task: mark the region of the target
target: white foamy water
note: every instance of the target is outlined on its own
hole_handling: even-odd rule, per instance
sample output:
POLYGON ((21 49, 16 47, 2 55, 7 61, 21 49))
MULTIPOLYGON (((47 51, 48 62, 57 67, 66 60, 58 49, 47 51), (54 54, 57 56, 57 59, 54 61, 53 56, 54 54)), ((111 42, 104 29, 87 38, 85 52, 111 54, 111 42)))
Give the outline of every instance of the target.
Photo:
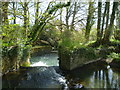
POLYGON ((58 66, 59 64, 58 63, 58 59, 57 61, 58 56, 57 53, 49 53, 51 54, 47 54, 40 56, 33 57, 30 59, 31 65, 29 65, 33 67, 38 66, 58 66))

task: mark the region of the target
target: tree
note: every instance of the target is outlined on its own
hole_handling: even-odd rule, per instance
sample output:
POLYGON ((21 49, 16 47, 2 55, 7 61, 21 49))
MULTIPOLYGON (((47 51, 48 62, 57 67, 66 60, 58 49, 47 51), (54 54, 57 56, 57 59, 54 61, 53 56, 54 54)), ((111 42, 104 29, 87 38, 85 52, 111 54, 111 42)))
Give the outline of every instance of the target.
POLYGON ((3 19, 3 23, 5 24, 9 24, 8 19, 8 8, 9 2, 2 2, 2 9, 3 15, 2 13, 3 19))
POLYGON ((94 6, 94 2, 89 2, 89 4, 88 13, 86 26, 85 37, 88 42, 89 39, 90 31, 93 24, 94 24, 94 19, 93 21, 94 17, 94 13, 95 9, 94 6))
MULTIPOLYGON (((75 27, 81 25, 79 24, 84 23, 81 21, 85 20, 84 15, 85 17, 84 12, 81 12, 82 9, 84 9, 82 8, 86 6, 86 4, 84 5, 84 3, 82 7, 82 3, 78 1, 74 1, 72 2, 71 2, 70 6, 66 7, 66 11, 64 12, 66 12, 65 19, 65 25, 67 30, 72 31, 76 29, 75 27)), ((78 30, 78 29, 77 28, 77 30, 78 30)))
POLYGON ((116 11, 118 6, 118 2, 113 2, 113 7, 111 16, 110 23, 108 27, 105 31, 104 38, 103 39, 103 43, 105 43, 106 44, 110 42, 110 37, 113 30, 113 28, 115 16, 116 11))
POLYGON ((97 27, 97 39, 96 43, 99 44, 101 39, 101 31, 100 33, 101 29, 100 26, 101 28, 101 12, 102 2, 98 2, 98 14, 97 27))
POLYGON ((0 2, 0 29, 1 31, 2 19, 3 21, 2 14, 2 2, 0 2))
POLYGON ((13 15, 14 19, 13 23, 16 24, 16 8, 18 8, 14 5, 16 5, 16 2, 12 2, 13 4, 13 15))
POLYGON ((60 30, 62 34, 63 25, 62 24, 62 13, 63 11, 61 7, 60 12, 60 30))
POLYGON ((38 20, 39 18, 39 6, 40 2, 35 2, 35 9, 36 7, 35 16, 35 24, 39 23, 38 22, 37 18, 38 20))
POLYGON ((105 16, 106 18, 106 30, 108 27, 109 16, 109 12, 110 2, 106 2, 105 8, 103 16, 102 26, 101 30, 100 41, 101 41, 103 34, 104 27, 105 21, 105 16), (106 16, 107 14, 107 18, 106 16))
POLYGON ((28 31, 29 21, 28 10, 28 6, 29 2, 24 2, 22 6, 23 6, 24 16, 24 25, 26 40, 28 37, 27 38, 28 31))
POLYGON ((51 7, 50 6, 52 2, 51 1, 47 8, 45 12, 46 13, 42 13, 45 15, 41 16, 41 18, 40 18, 38 23, 34 25, 32 31, 30 35, 30 41, 27 42, 27 44, 31 44, 35 42, 39 36, 41 32, 45 26, 48 21, 54 18, 51 18, 51 15, 60 8, 66 7, 70 5, 70 3, 69 1, 66 5, 65 3, 61 4, 60 3, 55 5, 51 7))
MULTIPOLYGON (((118 7, 116 14, 116 26, 117 24, 114 34, 115 32, 115 38, 116 40, 120 40, 120 8, 118 7)), ((118 4, 120 5, 120 1, 118 4)))
POLYGON ((73 15, 71 25, 70 30, 74 30, 75 17, 77 12, 77 2, 75 2, 74 5, 73 15))

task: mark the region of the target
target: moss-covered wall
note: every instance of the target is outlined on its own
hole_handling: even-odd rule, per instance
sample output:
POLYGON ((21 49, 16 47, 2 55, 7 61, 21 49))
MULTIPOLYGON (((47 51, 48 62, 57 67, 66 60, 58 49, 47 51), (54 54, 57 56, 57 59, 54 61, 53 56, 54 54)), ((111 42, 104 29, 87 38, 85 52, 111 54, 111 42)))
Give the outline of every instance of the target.
POLYGON ((2 74, 5 74, 6 72, 16 70, 18 67, 19 69, 19 61, 20 63, 19 58, 19 47, 17 46, 12 47, 8 52, 7 52, 3 54, 2 55, 2 74))
POLYGON ((38 56, 46 54, 51 52, 52 51, 52 47, 48 46, 36 46, 32 48, 31 51, 31 56, 38 56))
POLYGON ((96 60, 97 58, 97 57, 93 48, 84 47, 80 47, 82 48, 71 50, 72 51, 67 50, 64 48, 59 48, 58 52, 59 52, 58 56, 59 54, 59 61, 60 59, 59 64, 61 69, 66 70, 72 70, 81 66, 92 61, 96 60))

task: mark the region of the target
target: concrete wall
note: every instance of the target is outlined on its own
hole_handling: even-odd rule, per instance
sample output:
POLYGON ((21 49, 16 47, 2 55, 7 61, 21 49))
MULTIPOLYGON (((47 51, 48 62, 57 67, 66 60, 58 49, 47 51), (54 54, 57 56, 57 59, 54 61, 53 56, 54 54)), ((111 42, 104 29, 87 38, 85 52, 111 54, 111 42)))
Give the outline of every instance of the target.
POLYGON ((66 70, 72 70, 77 68, 81 66, 83 66, 83 65, 96 60, 95 58, 97 58, 93 49, 87 48, 80 48, 72 51, 68 51, 64 49, 59 49, 58 53, 59 57, 59 65, 61 69, 66 70))

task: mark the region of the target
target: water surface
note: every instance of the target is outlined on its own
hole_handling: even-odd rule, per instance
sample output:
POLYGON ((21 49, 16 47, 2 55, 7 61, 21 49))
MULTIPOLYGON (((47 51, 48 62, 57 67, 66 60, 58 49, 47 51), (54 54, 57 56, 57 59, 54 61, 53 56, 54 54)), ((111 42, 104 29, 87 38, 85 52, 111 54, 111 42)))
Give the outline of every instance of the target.
POLYGON ((41 56, 31 57, 30 61, 31 63, 32 68, 33 67, 38 66, 59 66, 58 62, 60 62, 56 59, 58 59, 58 57, 57 53, 49 53, 51 54, 46 54, 41 56))
MULTIPOLYGON (((120 69, 114 69, 102 62, 98 63, 96 63, 85 66, 81 68, 75 70, 69 73, 66 73, 65 76, 67 80, 67 85, 68 83, 69 87, 73 87, 77 85, 81 85, 85 87, 86 88, 120 88, 120 69)), ((46 54, 41 56, 33 57, 31 59, 31 64, 32 68, 34 66, 59 66, 58 62, 60 61, 57 60, 58 56, 57 53, 49 53, 51 54, 46 54)))
POLYGON ((65 76, 68 82, 67 82, 70 88, 71 87, 75 87, 77 85, 81 85, 85 87, 83 88, 119 88, 120 90, 120 70, 116 68, 117 69, 113 68, 110 68, 109 66, 102 64, 92 64, 94 65, 89 65, 83 68, 78 69, 72 72, 71 72, 65 76))
MULTIPOLYGON (((109 68, 111 67, 107 65, 103 62, 99 62, 97 63, 86 65, 83 67, 77 69, 70 72, 65 72, 63 73, 62 71, 62 74, 66 81, 68 88, 81 88, 81 86, 85 88, 115 88, 120 89, 120 69, 118 68, 109 68)), ((41 70, 39 71, 38 67, 39 68, 47 68, 42 66, 47 66, 48 68, 48 69, 52 67, 50 66, 57 66, 57 67, 59 66, 58 62, 60 62, 56 59, 58 59, 58 57, 57 53, 49 53, 51 54, 46 54, 41 56, 33 57, 30 59, 31 63, 31 67, 35 68, 35 70, 27 69, 28 70, 24 72, 26 72, 35 71, 32 73, 31 74, 35 76, 30 80, 34 80, 35 78, 35 82, 32 83, 36 83, 35 85, 37 85, 37 84, 36 80, 39 79, 37 80, 43 81, 41 80, 45 80, 47 81, 44 82, 48 82, 47 80, 51 79, 50 78, 54 75, 50 74, 49 77, 48 76, 48 75, 47 71, 42 75, 42 72, 41 74, 37 74, 38 72, 41 72, 41 70), (45 76, 47 76, 48 78, 49 79, 42 78, 40 78, 45 76), (43 75, 46 74, 47 74, 47 75, 43 75)), ((8 80, 9 80, 9 76, 11 79, 11 77, 13 78, 11 82, 12 82, 15 81, 13 80, 17 81, 16 80, 17 77, 20 76, 20 80, 31 75, 28 75, 28 73, 24 75, 23 74, 19 72, 15 72, 14 75, 12 75, 8 74, 7 78, 4 78, 8 80), (21 74, 23 75, 20 75, 21 74)), ((7 81, 6 82, 5 80, 4 85, 6 85, 8 83, 9 86, 10 82, 9 84, 7 81)), ((38 87, 42 87, 42 85, 43 84, 39 85, 41 83, 40 81, 38 85, 40 86, 38 87)), ((14 86, 15 83, 16 85, 16 81, 14 84, 12 85, 12 83, 11 83, 11 87, 12 86, 14 86)), ((50 70, 50 73, 54 71, 53 69, 51 72, 50 70)), ((21 81, 17 80, 18 83, 21 81)), ((27 84, 28 86, 30 85, 28 84, 27 84)), ((26 82, 28 81, 23 81, 26 82)), ((36 86, 37 88, 38 86, 36 86)), ((59 72, 58 73, 59 75, 59 72)), ((61 75, 61 72, 60 73, 61 75)))

